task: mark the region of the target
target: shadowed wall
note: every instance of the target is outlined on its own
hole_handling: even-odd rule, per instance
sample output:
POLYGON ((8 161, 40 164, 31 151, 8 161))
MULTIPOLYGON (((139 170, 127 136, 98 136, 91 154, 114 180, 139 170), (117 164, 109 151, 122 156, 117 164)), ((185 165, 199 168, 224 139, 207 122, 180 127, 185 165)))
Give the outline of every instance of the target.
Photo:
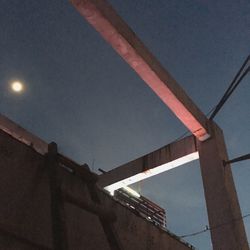
MULTIPOLYGON (((0 130, 0 198, 1 202, 0 209, 0 249, 53 249, 53 236, 52 229, 53 219, 51 215, 51 195, 48 168, 44 156, 39 154, 33 150, 33 148, 23 144, 0 130)), ((112 211, 116 217, 116 221, 111 225, 121 245, 122 249, 137 250, 142 250, 149 249, 153 250, 165 249, 182 250, 190 248, 173 236, 137 215, 113 200, 99 189, 97 193, 101 206, 106 211, 112 211)), ((98 216, 83 209, 69 203, 61 202, 60 213, 64 228, 64 235, 63 240, 69 249, 75 250, 80 249, 99 249, 106 250, 110 249, 106 234, 98 216)), ((66 171, 62 168, 58 168, 58 177, 60 181, 62 190, 66 190, 73 198, 83 203, 93 204, 87 184, 81 178, 66 171)))

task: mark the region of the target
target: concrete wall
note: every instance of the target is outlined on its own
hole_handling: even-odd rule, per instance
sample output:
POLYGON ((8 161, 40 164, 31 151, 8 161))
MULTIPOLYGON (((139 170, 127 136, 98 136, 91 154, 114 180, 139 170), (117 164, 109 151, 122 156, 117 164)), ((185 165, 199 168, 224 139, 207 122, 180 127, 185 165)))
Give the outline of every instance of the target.
MULTIPOLYGON (((51 200, 49 184, 48 169, 45 163, 45 157, 39 154, 30 147, 18 141, 4 132, 0 130, 0 229, 0 249, 10 250, 35 249, 52 249, 53 245, 51 209, 51 200)), ((113 225, 113 227, 120 240, 123 249, 134 250, 143 250, 147 249, 154 250, 167 249, 180 250, 191 249, 186 245, 179 241, 168 233, 142 218, 113 200, 106 194, 99 190, 98 195, 103 204, 103 207, 109 210, 113 210, 117 218, 113 225)), ((81 249, 97 249, 106 250, 110 249, 107 239, 102 226, 97 216, 80 208, 68 203, 64 203, 62 208, 68 249, 76 250, 81 249)), ((77 199, 83 201, 92 203, 87 185, 80 178, 61 169, 59 175, 62 185, 62 189, 68 192, 77 199)))

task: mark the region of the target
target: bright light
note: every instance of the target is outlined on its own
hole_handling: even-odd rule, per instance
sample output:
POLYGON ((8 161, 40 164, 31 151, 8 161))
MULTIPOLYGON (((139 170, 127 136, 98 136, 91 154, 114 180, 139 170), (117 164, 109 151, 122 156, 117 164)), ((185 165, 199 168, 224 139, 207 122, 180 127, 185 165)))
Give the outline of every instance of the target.
POLYGON ((123 188, 134 183, 138 182, 142 180, 153 176, 172 169, 192 161, 199 159, 199 155, 197 151, 193 153, 189 154, 177 159, 167 163, 151 169, 147 170, 143 172, 130 177, 117 182, 107 186, 103 188, 108 191, 112 194, 116 190, 120 188, 123 188))
POLYGON ((131 188, 126 186, 122 188, 125 190, 135 197, 139 198, 140 196, 140 194, 131 188))
POLYGON ((22 83, 18 81, 16 81, 12 83, 11 86, 12 90, 15 92, 19 93, 23 91, 24 87, 22 83))

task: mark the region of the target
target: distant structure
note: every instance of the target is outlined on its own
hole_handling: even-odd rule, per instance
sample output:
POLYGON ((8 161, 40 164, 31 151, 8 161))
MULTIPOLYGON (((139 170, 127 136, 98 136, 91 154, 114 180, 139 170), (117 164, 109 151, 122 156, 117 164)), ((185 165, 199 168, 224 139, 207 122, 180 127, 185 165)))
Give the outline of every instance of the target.
POLYGON ((80 165, 59 153, 55 143, 48 144, 23 129, 5 117, 0 115, 0 166, 1 170, 0 181, 0 250, 78 250, 82 249, 91 250, 157 250, 161 249, 178 250, 195 249, 191 245, 183 241, 166 229, 165 211, 144 197, 134 194, 128 189, 115 190, 114 197, 97 187, 98 176, 90 171, 87 165, 80 165))
POLYGON ((187 95, 181 87, 144 45, 143 43, 106 0, 70 0, 76 9, 86 20, 114 49, 119 54, 166 105, 187 128, 193 135, 194 142, 190 139, 191 144, 185 144, 185 138, 183 139, 178 148, 176 143, 169 144, 165 149, 152 153, 145 156, 118 168, 108 175, 104 175, 104 179, 100 182, 104 188, 112 193, 117 189, 143 179, 181 165, 189 161, 199 158, 207 208, 213 248, 217 250, 240 249, 248 250, 249 248, 243 222, 241 212, 230 166, 224 167, 223 161, 228 162, 227 152, 224 140, 223 131, 212 120, 207 118, 187 95), (191 155, 189 147, 195 148, 195 152, 191 155), (165 150, 175 148, 175 150, 170 152, 165 150))
POLYGON ((132 210, 135 214, 137 214, 151 222, 156 225, 161 227, 162 228, 167 228, 166 219, 166 214, 165 209, 164 209, 160 207, 156 204, 149 200, 145 197, 141 195, 140 195, 133 190, 127 187, 126 188, 122 188, 115 191, 114 194, 114 199, 118 201, 118 202, 132 210))
POLYGON ((249 250, 243 222, 241 212, 230 166, 225 167, 223 162, 228 162, 228 158, 222 130, 213 121, 208 119, 198 108, 174 79, 142 43, 136 35, 105 0, 70 0, 79 12, 121 56, 189 130, 193 135, 171 143, 153 152, 149 153, 99 176, 89 171, 86 165, 81 166, 58 152, 56 143, 48 144, 17 125, 4 116, 0 115, 0 164, 1 169, 0 182, 0 248, 6 250, 10 249, 27 250, 41 249, 68 250, 87 249, 118 250, 122 249, 133 250, 156 250, 160 249, 183 250, 192 248, 192 246, 184 242, 166 230, 165 212, 144 197, 132 197, 123 189, 131 184, 194 160, 199 158, 211 234, 213 250, 249 250))

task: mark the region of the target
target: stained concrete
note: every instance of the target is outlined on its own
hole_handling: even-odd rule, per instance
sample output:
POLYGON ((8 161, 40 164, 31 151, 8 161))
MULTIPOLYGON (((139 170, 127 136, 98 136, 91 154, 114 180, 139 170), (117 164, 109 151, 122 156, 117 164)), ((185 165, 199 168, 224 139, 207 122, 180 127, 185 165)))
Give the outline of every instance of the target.
POLYGON ((249 250, 247 239, 244 226, 240 207, 235 187, 232 173, 230 165, 224 166, 223 161, 228 161, 228 158, 222 130, 214 123, 210 121, 211 138, 204 142, 197 141, 200 158, 200 165, 203 182, 205 197, 207 208, 212 241, 214 250, 234 250, 238 249, 245 250, 249 250))
MULTIPOLYGON (((0 130, 0 167, 1 171, 0 180, 0 249, 10 250, 11 249, 25 250, 36 249, 52 249, 53 245, 51 226, 50 195, 48 171, 45 161, 45 157, 34 150, 32 146, 28 146, 0 130)), ((190 248, 173 236, 137 215, 130 210, 115 201, 101 190, 98 190, 98 195, 103 204, 104 208, 114 211, 117 219, 113 226, 121 244, 123 249, 134 250, 143 250, 147 249, 154 250, 166 249, 171 250, 184 250, 190 248)), ((66 235, 64 241, 67 242, 68 248, 73 250, 84 249, 99 249, 106 250, 110 249, 106 236, 101 225, 98 217, 80 208, 68 203, 63 203, 62 208, 66 235)), ((86 183, 78 177, 60 168, 59 175, 63 189, 66 190, 76 198, 85 201, 92 203, 86 183)))
POLYGON ((105 187, 124 180, 125 179, 130 178, 136 175, 141 173, 145 173, 145 178, 147 178, 147 171, 152 170, 157 167, 164 164, 173 162, 174 161, 193 153, 197 152, 197 148, 196 141, 194 136, 189 136, 177 141, 175 141, 163 147, 143 156, 122 165, 107 172, 100 176, 97 184, 101 187, 105 187))

